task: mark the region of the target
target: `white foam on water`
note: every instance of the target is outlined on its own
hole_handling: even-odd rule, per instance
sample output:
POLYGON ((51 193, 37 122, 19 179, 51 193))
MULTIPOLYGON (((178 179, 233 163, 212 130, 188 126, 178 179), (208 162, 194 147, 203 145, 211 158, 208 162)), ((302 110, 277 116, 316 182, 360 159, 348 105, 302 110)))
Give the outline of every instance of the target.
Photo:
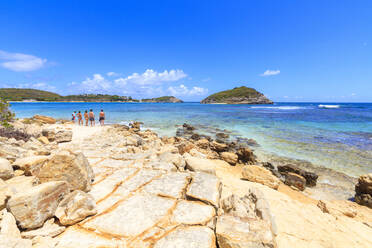
POLYGON ((257 109, 272 109, 287 110, 291 110, 306 109, 306 107, 294 106, 279 106, 275 107, 271 106, 254 106, 250 108, 257 109))
POLYGON ((317 106, 320 108, 324 108, 329 109, 340 108, 340 105, 323 105, 321 104, 317 106))

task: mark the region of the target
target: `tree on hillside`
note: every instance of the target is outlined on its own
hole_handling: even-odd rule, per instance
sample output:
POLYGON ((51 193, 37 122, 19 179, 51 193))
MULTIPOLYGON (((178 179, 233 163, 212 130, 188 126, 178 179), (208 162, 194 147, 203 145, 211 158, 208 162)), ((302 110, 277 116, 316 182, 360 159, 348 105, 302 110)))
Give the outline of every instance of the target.
POLYGON ((10 127, 10 121, 13 119, 14 115, 9 109, 9 103, 8 103, 4 100, 0 98, 0 125, 6 127, 10 127))

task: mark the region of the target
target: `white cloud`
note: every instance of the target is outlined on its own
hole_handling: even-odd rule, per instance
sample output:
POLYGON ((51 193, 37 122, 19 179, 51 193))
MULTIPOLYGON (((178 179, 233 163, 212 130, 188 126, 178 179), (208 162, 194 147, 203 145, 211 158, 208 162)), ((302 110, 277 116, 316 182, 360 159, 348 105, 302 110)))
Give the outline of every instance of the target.
POLYGON ((105 75, 112 77, 117 76, 119 76, 119 74, 115 72, 109 72, 105 75))
POLYGON ((271 76, 280 74, 280 70, 267 70, 263 73, 259 75, 261 76, 271 76))
POLYGON ((0 50, 0 60, 5 61, 0 63, 0 66, 13 71, 33 71, 41 68, 45 66, 47 60, 31 55, 19 53, 11 53, 4 51, 0 50))
POLYGON ((81 82, 80 87, 87 92, 91 93, 94 92, 106 92, 110 90, 111 86, 111 82, 107 80, 100 74, 94 74, 92 78, 88 77, 83 81, 81 82))
POLYGON ((168 71, 166 70, 163 72, 157 72, 151 69, 147 69, 143 74, 135 73, 125 78, 120 78, 114 81, 116 82, 116 83, 124 85, 128 84, 147 85, 161 84, 167 82, 174 82, 184 78, 187 77, 187 73, 186 75, 182 70, 172 70, 168 71))
POLYGON ((52 85, 48 84, 44 82, 39 82, 37 83, 22 83, 15 85, 2 85, 2 87, 7 88, 23 88, 36 89, 50 91, 55 91, 56 89, 56 87, 52 85))
POLYGON ((208 89, 195 86, 190 89, 186 86, 182 84, 181 85, 173 87, 174 86, 170 86, 168 89, 168 91, 171 95, 178 96, 199 96, 204 95, 208 93, 208 89))

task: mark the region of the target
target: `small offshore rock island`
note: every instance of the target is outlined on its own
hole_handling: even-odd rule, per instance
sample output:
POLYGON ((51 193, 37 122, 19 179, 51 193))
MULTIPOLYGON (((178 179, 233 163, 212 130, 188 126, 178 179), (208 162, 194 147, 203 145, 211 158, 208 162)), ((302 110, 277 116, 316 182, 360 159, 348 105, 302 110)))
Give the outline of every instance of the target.
POLYGON ((230 90, 222 91, 211 95, 200 102, 203 104, 272 104, 274 103, 263 94, 254 89, 244 86, 240 87, 236 87, 230 90))

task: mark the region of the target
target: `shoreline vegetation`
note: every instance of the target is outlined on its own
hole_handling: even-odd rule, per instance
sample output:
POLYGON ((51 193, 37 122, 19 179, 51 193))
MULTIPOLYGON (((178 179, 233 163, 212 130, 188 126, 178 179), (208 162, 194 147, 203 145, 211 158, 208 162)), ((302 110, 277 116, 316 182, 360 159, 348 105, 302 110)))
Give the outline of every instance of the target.
MULTIPOLYGON (((301 167, 289 160, 263 157, 258 152, 257 143, 253 140, 231 140, 227 132, 218 132, 213 137, 201 134, 197 127, 186 123, 178 126, 176 137, 160 137, 156 132, 143 128, 143 123, 131 122, 128 126, 116 124, 102 127, 88 127, 75 125, 70 122, 39 115, 31 118, 15 120, 11 123, 14 129, 28 135, 9 137, 3 127, 0 133, 0 187, 0 210, 2 210, 1 235, 11 235, 18 246, 28 248, 35 244, 46 243, 51 247, 129 247, 174 247, 175 243, 187 248, 191 242, 197 243, 198 247, 279 247, 311 247, 314 243, 319 247, 370 247, 370 238, 372 234, 372 209, 346 199, 335 200, 331 196, 337 188, 323 183, 322 175, 314 172, 308 163, 301 167), (331 190, 324 191, 325 186, 331 190)), ((363 175, 355 183, 355 201, 368 206, 372 175, 363 175)))

